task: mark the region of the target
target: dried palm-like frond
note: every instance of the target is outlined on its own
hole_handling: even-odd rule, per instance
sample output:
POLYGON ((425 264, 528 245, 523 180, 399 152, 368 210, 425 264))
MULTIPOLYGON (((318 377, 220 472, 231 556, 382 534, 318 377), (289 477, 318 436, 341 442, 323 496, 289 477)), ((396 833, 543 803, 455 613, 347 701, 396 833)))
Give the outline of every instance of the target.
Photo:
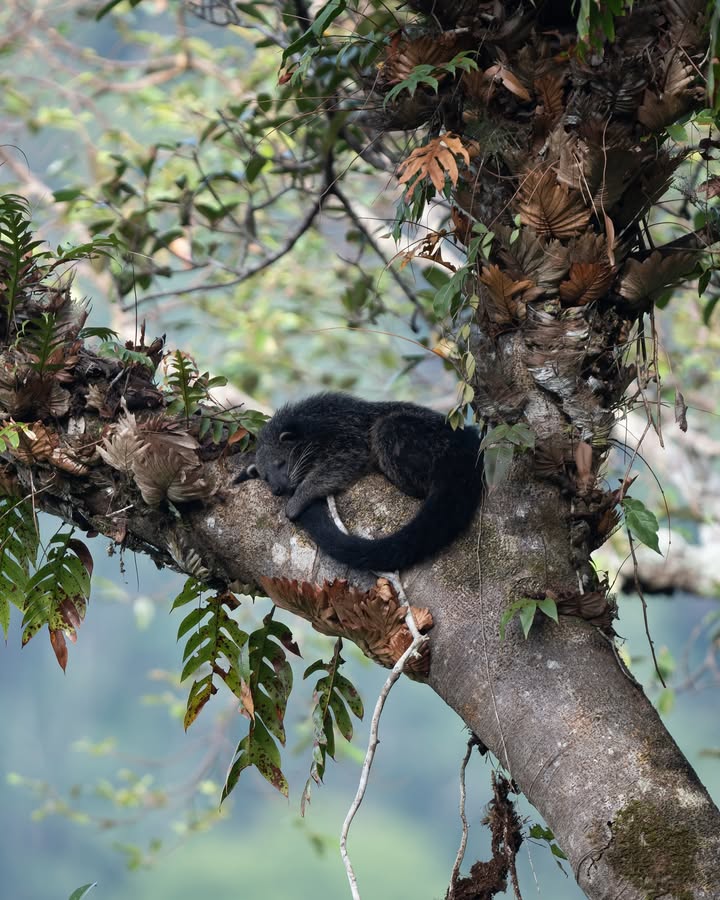
POLYGON ((186 432, 179 423, 169 422, 158 415, 149 417, 139 423, 133 413, 127 413, 111 430, 98 451, 107 464, 133 478, 147 504, 156 507, 166 498, 172 502, 188 502, 206 498, 213 493, 214 487, 205 476, 197 455, 199 446, 195 438, 186 432))
POLYGON ((214 485, 203 475, 203 467, 198 462, 196 457, 192 465, 183 450, 175 448, 166 436, 162 441, 158 441, 145 445, 136 455, 133 462, 133 477, 146 503, 151 506, 158 506, 165 498, 174 503, 190 502, 205 499, 214 492, 214 485))
POLYGON ((0 405, 11 416, 22 421, 27 421, 34 418, 44 419, 64 417, 69 411, 71 395, 51 377, 42 377, 31 369, 16 369, 14 373, 0 369, 0 405))
POLYGON ((658 86, 654 89, 649 87, 645 92, 643 102, 638 111, 638 121, 651 132, 657 132, 675 121, 688 111, 697 98, 698 90, 694 85, 697 76, 694 68, 683 61, 679 53, 674 48, 666 58, 664 67, 658 79, 658 86))
POLYGON ((670 32, 671 45, 675 48, 697 48, 700 44, 707 26, 703 16, 708 5, 706 0, 662 0, 662 9, 671 25, 670 32))
POLYGON ((98 446, 98 451, 103 460, 113 468, 128 476, 132 474, 134 461, 136 456, 143 446, 143 440, 138 428, 135 417, 132 413, 126 413, 115 425, 111 426, 109 432, 103 439, 103 444, 98 446))
POLYGON ((533 171, 525 176, 519 190, 518 207, 522 223, 531 226, 541 237, 569 239, 586 227, 590 217, 590 211, 584 204, 581 195, 558 183, 556 176, 552 170, 548 169, 543 172, 533 171))
POLYGON ((564 306, 581 306, 596 301, 606 294, 614 275, 614 271, 607 260, 596 262, 584 262, 572 263, 569 274, 569 278, 561 283, 559 287, 559 296, 564 306))
POLYGON ((597 235, 591 232, 587 232, 568 244, 568 256, 572 261, 568 278, 559 285, 560 298, 564 306, 582 306, 597 300, 606 294, 614 278, 615 269, 610 260, 607 241, 604 235, 597 235))
POLYGON ((602 79, 592 78, 588 82, 593 100, 593 105, 596 110, 600 109, 605 117, 630 115, 635 114, 648 81, 645 62, 628 60, 623 66, 616 69, 606 69, 602 79))
POLYGON ((480 281, 487 287, 482 308, 489 321, 495 325, 504 326, 514 321, 524 320, 526 314, 527 300, 523 293, 534 286, 530 280, 514 281, 495 264, 488 267, 483 267, 480 276, 480 281))
MULTIPOLYGON (((411 643, 412 638, 405 623, 406 607, 400 603, 390 582, 382 578, 369 590, 365 592, 353 587, 344 579, 337 579, 331 582, 325 581, 321 585, 284 578, 262 577, 259 582, 276 605, 308 620, 317 631, 332 636, 343 636, 355 642, 365 655, 382 665, 391 668, 411 643)), ((408 660, 405 669, 409 674, 426 675, 429 670, 429 644, 421 645, 419 657, 408 660)), ((419 631, 425 634, 432 626, 432 617, 427 609, 412 607, 412 614, 419 631)))
POLYGON ((534 79, 534 91, 537 98, 534 127, 535 133, 542 136, 546 136, 560 119, 565 112, 564 91, 564 82, 565 76, 561 73, 548 72, 534 79))
POLYGON ((657 149, 647 149, 643 155, 640 176, 631 183, 613 209, 613 219, 617 226, 622 227, 643 217, 648 210, 663 196, 670 186, 675 171, 685 158, 686 153, 671 154, 663 148, 657 149))
POLYGON ((547 294, 554 293, 562 279, 568 271, 569 263, 568 248, 557 240, 549 240, 541 241, 534 230, 529 227, 522 229, 513 243, 510 242, 511 230, 503 226, 497 226, 495 230, 496 236, 501 244, 499 255, 505 264, 509 275, 517 281, 530 279, 547 294))
MULTIPOLYGON (((416 66, 423 65, 439 66, 452 60, 463 47, 460 41, 460 36, 455 32, 433 36, 426 35, 410 40, 395 40, 390 43, 381 71, 382 81, 389 86, 396 84, 408 78, 416 66)), ((440 72, 435 77, 442 77, 444 73, 440 72)))
POLYGON ((698 258, 696 253, 684 251, 668 253, 664 256, 657 249, 645 260, 628 259, 623 266, 618 292, 632 305, 639 305, 656 299, 665 291, 680 284, 690 276, 696 266, 698 258))

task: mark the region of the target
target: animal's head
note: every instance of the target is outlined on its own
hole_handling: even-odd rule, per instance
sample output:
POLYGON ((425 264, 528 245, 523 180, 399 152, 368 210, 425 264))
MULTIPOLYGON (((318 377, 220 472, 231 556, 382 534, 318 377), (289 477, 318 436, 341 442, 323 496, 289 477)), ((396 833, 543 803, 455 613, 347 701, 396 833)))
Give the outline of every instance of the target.
POLYGON ((259 437, 254 464, 248 467, 247 474, 251 477, 257 477, 266 481, 275 495, 292 495, 305 476, 312 462, 312 444, 303 438, 301 428, 285 418, 282 410, 265 425, 259 437))

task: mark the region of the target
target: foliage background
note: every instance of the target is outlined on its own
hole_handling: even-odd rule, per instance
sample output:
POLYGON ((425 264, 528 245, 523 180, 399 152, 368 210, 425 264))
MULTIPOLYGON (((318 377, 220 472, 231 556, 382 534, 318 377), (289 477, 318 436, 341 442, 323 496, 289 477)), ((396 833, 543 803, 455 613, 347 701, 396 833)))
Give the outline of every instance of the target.
MULTIPOLYGON (((0 704, 3 736, 0 742, 0 865, 4 895, 15 900, 68 896, 76 885, 98 879, 97 896, 110 899, 139 895, 184 900, 207 890, 220 897, 333 897, 345 895, 345 877, 334 845, 358 772, 357 757, 350 754, 327 770, 327 786, 315 791, 306 821, 301 824, 296 807, 310 762, 304 711, 296 698, 288 769, 293 793, 289 806, 254 774, 245 775, 222 817, 212 828, 225 766, 242 725, 230 707, 220 724, 202 720, 185 736, 181 722, 183 690, 175 684, 181 656, 173 638, 177 622, 164 615, 178 586, 141 560, 127 559, 122 577, 117 560, 108 560, 96 579, 92 605, 66 676, 61 678, 48 647, 36 640, 20 652, 17 626, 0 652, 0 704), (209 747, 219 751, 208 766, 209 747)), ((232 86, 240 78, 275 89, 276 63, 254 52, 241 29, 214 29, 188 16, 184 38, 215 73, 202 80, 184 75, 164 84, 146 83, 120 94, 87 86, 89 72, 103 72, 98 56, 120 61, 123 77, 134 78, 149 47, 155 54, 176 49, 177 34, 172 5, 158 2, 98 23, 76 14, 91 3, 38 3, 34 27, 19 28, 28 6, 10 2, 0 14, 5 70, 0 108, 4 137, 0 188, 31 194, 42 233, 55 242, 97 216, 98 206, 81 209, 69 220, 51 201, 51 192, 110 177, 114 154, 141 157, 146 142, 192 133, 201 111, 227 102, 222 74, 232 86), (44 67, 38 67, 38 50, 44 46, 44 67)), ((200 368, 210 367, 270 404, 326 385, 352 388, 366 395, 448 400, 454 383, 438 359, 399 339, 412 334, 402 316, 379 315, 371 327, 390 334, 342 329, 350 311, 336 302, 347 286, 348 265, 329 255, 326 241, 346 259, 351 247, 330 215, 322 220, 321 234, 309 233, 282 264, 228 294, 140 308, 151 333, 165 331, 196 353, 200 368), (415 354, 427 360, 407 375, 407 364, 415 354)), ((456 774, 466 739, 455 716, 425 689, 405 681, 393 693, 381 731, 382 743, 369 794, 351 839, 362 888, 369 897, 443 896, 458 837, 456 774)), ((673 327, 664 333, 668 374, 703 398, 704 413, 691 413, 691 427, 717 434, 715 396, 717 336, 701 324, 698 304, 689 293, 673 304, 673 327)), ((700 751, 720 745, 716 716, 709 715, 712 691, 684 694, 666 714, 669 726, 714 797, 720 797, 718 760, 700 751)), ((715 601, 679 596, 651 601, 655 642, 679 658, 696 623, 718 610, 715 601)), ((540 895, 564 900, 582 895, 558 870, 546 846, 530 846, 531 859, 521 850, 521 881, 530 894, 536 876, 540 895)), ((487 852, 486 834, 478 826, 488 794, 488 762, 476 758, 469 784, 472 841, 467 860, 487 852)), ((637 601, 622 603, 621 632, 651 690, 660 695, 649 668, 637 601)), ((351 184, 373 216, 390 219, 397 189, 357 174, 351 184)), ((409 306, 379 265, 370 273, 370 286, 407 317, 409 306)), ((353 656, 353 676, 369 705, 385 675, 353 656)), ((97 311, 109 286, 102 272, 81 271, 79 289, 92 295, 97 311)), ((112 324, 133 330, 132 296, 128 312, 105 311, 112 324)), ((321 639, 301 630, 303 646, 317 648, 321 639)), ((417 291, 425 287, 422 274, 413 275, 417 291)), ((357 747, 363 747, 365 726, 358 729, 357 747)))

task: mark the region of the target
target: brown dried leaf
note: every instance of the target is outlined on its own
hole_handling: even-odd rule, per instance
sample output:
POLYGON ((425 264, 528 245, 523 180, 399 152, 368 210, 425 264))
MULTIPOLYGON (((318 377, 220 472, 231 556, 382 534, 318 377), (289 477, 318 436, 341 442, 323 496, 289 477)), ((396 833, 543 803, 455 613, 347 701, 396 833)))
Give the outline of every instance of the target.
MULTIPOLYGON (((353 587, 343 578, 319 585, 282 578, 263 578, 259 581, 270 598, 280 607, 309 620, 315 629, 325 634, 345 637, 355 642, 367 656, 386 667, 391 668, 410 644, 412 639, 405 622, 406 607, 400 603, 390 582, 381 578, 370 590, 363 592, 353 587)), ((429 670, 429 647, 427 643, 420 648, 419 657, 408 660, 404 671, 409 674, 426 675, 429 670)), ((412 612, 418 629, 424 634, 432 625, 432 617, 427 609, 413 607, 412 612)))
POLYGON ((592 466, 593 454, 591 445, 584 441, 579 441, 575 448, 574 458, 576 469, 576 483, 579 494, 584 494, 591 490, 595 482, 595 477, 592 466))
POLYGON ((90 384, 86 397, 86 406, 91 409, 99 410, 104 406, 106 399, 108 390, 107 387, 99 384, 90 384))
POLYGON ((426 145, 417 148, 404 160, 398 166, 398 179, 400 184, 404 184, 415 178, 413 184, 409 186, 405 194, 406 201, 410 200, 416 189, 424 179, 429 178, 436 190, 440 193, 445 189, 446 178, 449 178, 453 187, 457 184, 459 173, 455 155, 460 156, 469 166, 469 153, 458 136, 449 133, 430 140, 426 145))
POLYGON ((59 629, 49 629, 50 642, 55 655, 58 662, 63 671, 66 671, 66 667, 68 660, 68 650, 64 632, 59 629))
POLYGON ((538 98, 538 103, 534 114, 550 124, 554 124, 565 111, 564 96, 564 75, 552 73, 546 73, 535 79, 534 84, 535 92, 538 98))
POLYGON ((98 446, 98 451, 105 462, 113 468, 127 475, 131 475, 133 468, 133 460, 145 444, 139 432, 134 414, 128 412, 113 425, 103 439, 103 445, 98 446))
POLYGON ((608 599, 607 594, 601 590, 580 594, 571 594, 567 592, 559 592, 555 595, 548 591, 548 595, 555 599, 559 614, 578 616, 591 622, 599 627, 606 629, 611 628, 615 615, 615 607, 608 599))
POLYGON ((568 280, 562 282, 559 287, 560 300, 567 306, 581 306, 597 300, 605 295, 613 279, 614 271, 606 260, 601 262, 574 262, 571 266, 568 280))
POLYGON ((17 460, 27 465, 31 465, 36 461, 49 459, 58 445, 59 441, 57 434, 47 428, 43 423, 38 421, 33 424, 30 429, 18 432, 19 440, 19 446, 11 451, 17 460))
POLYGON ((522 223, 530 226, 541 236, 568 239, 574 236, 585 228, 590 218, 590 210, 584 205, 581 195, 558 183, 555 175, 552 170, 548 169, 541 173, 534 171, 525 176, 518 193, 518 207, 522 223))
POLYGON ((660 251, 656 249, 648 258, 641 262, 634 259, 628 259, 622 269, 619 292, 630 304, 639 304, 645 300, 653 301, 666 290, 682 283, 694 271, 698 255, 687 251, 670 253, 663 257, 660 251))
POLYGON ((703 195, 709 199, 720 195, 720 176, 715 176, 702 183, 698 189, 698 193, 703 195))
POLYGON ((496 226, 496 235, 501 242, 500 256, 505 263, 510 276, 518 280, 525 278, 532 279, 544 293, 555 293, 559 283, 569 270, 568 248, 557 240, 539 240, 535 231, 529 227, 522 229, 513 244, 509 243, 510 230, 504 226, 496 226))
POLYGON ((484 71, 484 76, 496 83, 500 83, 509 91, 524 101, 530 101, 531 97, 530 93, 517 76, 506 66, 502 64, 497 64, 490 67, 484 71))
MULTIPOLYGON (((405 80, 416 66, 421 65, 439 66, 452 60, 460 49, 457 31, 435 37, 423 36, 409 41, 395 40, 391 41, 381 71, 382 80, 389 86, 405 80)), ((441 78, 449 73, 439 71, 435 77, 441 78)))
POLYGON ((175 447, 168 441, 154 441, 150 444, 145 444, 134 456, 132 462, 132 475, 146 503, 151 506, 158 506, 165 498, 174 503, 190 502, 207 498, 214 492, 214 486, 203 474, 203 466, 199 464, 196 455, 193 462, 189 462, 186 452, 175 447))
POLYGON ((685 63, 674 47, 666 60, 666 69, 658 75, 657 82, 662 88, 657 88, 658 93, 649 88, 645 91, 643 102, 638 111, 638 119, 650 132, 657 132, 675 121, 688 110, 696 91, 692 86, 696 76, 694 69, 685 63))
POLYGON ((493 264, 488 267, 483 267, 480 276, 480 281, 487 286, 487 292, 489 301, 486 305, 486 312, 491 322, 501 325, 508 324, 514 320, 520 320, 525 319, 527 302, 522 296, 523 292, 534 286, 530 280, 515 281, 506 275, 498 266, 493 264))
POLYGON ((683 433, 687 432, 688 425, 687 420, 687 406, 683 395, 680 391, 676 389, 675 399, 674 404, 675 420, 678 426, 683 433))

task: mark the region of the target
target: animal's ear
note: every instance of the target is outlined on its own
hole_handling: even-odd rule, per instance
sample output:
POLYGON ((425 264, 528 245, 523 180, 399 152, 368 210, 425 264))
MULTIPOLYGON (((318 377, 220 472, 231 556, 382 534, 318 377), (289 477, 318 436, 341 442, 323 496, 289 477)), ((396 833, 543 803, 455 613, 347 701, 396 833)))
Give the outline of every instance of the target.
POLYGON ((279 442, 282 443, 295 441, 297 439, 297 435, 295 431, 288 431, 286 430, 281 433, 279 437, 279 442))

